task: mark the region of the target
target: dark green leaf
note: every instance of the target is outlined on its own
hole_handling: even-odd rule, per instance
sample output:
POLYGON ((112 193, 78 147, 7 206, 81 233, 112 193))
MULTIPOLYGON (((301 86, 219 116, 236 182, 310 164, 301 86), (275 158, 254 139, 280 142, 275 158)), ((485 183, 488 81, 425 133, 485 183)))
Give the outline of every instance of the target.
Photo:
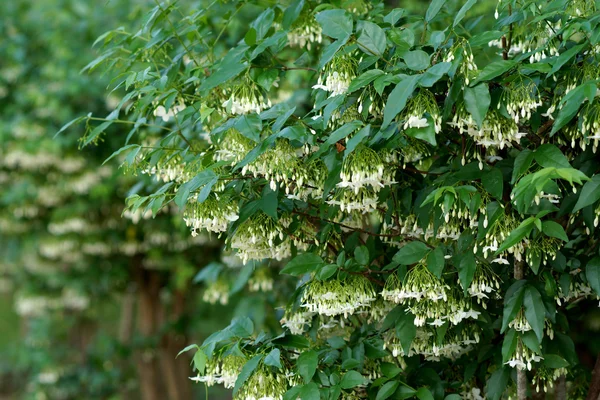
POLYGON ((594 99, 597 88, 597 81, 586 81, 581 85, 569 91, 561 100, 559 106, 559 112, 555 120, 550 134, 553 135, 569 122, 577 113, 582 103, 586 99, 591 102, 594 99))
POLYGON ((518 62, 514 60, 503 60, 499 61, 496 61, 489 64, 481 71, 475 80, 471 82, 471 86, 477 85, 478 83, 491 80, 503 74, 515 66, 518 62))
POLYGON ((568 237, 565 232, 563 227, 559 224, 553 221, 544 221, 542 224, 542 230, 545 235, 551 237, 557 238, 567 242, 569 241, 568 237))
POLYGON ((381 75, 385 75, 383 71, 378 69, 371 69, 353 79, 348 88, 347 93, 351 93, 359 89, 364 87, 369 84, 381 75))
POLYGON ((357 43, 360 49, 369 55, 382 56, 386 49, 386 36, 383 30, 377 24, 367 21, 362 21, 360 27, 357 43))
POLYGON ((517 228, 510 232, 509 236, 507 237, 495 254, 497 255, 510 248, 521 241, 524 238, 529 235, 535 224, 535 217, 529 217, 522 222, 517 228))
POLYGON ((321 25, 323 34, 335 39, 340 39, 347 38, 352 34, 353 28, 353 23, 352 16, 347 11, 340 9, 332 9, 319 12, 315 17, 318 23, 321 25))
POLYGON ((587 263, 585 271, 586 278, 591 288, 595 291, 598 296, 600 296, 600 257, 594 257, 587 263))
POLYGON ((427 267, 436 277, 441 278, 445 263, 444 253, 442 247, 436 247, 433 251, 428 254, 427 259, 427 267))
POLYGON ((350 389, 360 385, 366 384, 367 380, 364 376, 357 371, 352 370, 344 374, 341 380, 340 385, 342 389, 350 389))
POLYGON ((445 3, 445 0, 433 0, 429 5, 428 10, 427 8, 425 19, 427 22, 431 22, 439 12, 441 8, 445 3))
POLYGON ((396 86, 389 95, 384 111, 384 119, 382 129, 386 128, 391 122, 405 107, 408 99, 412 94, 417 83, 420 78, 420 75, 412 75, 404 79, 399 83, 396 86))
POLYGON ((416 327, 414 321, 414 315, 404 312, 397 320, 395 329, 397 338, 400 340, 400 343, 405 354, 409 353, 412 342, 416 335, 416 327))
POLYGON ((429 68, 424 72, 419 80, 419 85, 423 87, 430 87, 434 85, 438 80, 450 70, 452 64, 448 62, 441 62, 434 65, 429 68))
POLYGON ((406 244, 393 256, 393 260, 403 265, 410 265, 418 262, 424 258, 431 249, 425 244, 417 241, 413 241, 406 244))
POLYGON ((281 369, 282 367, 280 359, 280 350, 276 348, 275 348, 265 357, 264 364, 268 366, 272 366, 281 369))
POLYGON ((316 274, 316 278, 320 280, 326 280, 332 276, 337 272, 338 268, 339 267, 335 264, 328 264, 319 269, 316 274))
POLYGON ((523 149, 517 156, 515 159, 514 164, 512 175, 511 183, 514 184, 520 176, 524 174, 529 168, 534 158, 534 154, 531 150, 527 149, 523 149))
POLYGON ((355 260, 361 265, 368 265, 369 263, 369 251, 367 247, 363 245, 363 246, 358 247, 355 251, 355 260))
POLYGON ((561 368, 565 368, 569 366, 569 362, 568 362, 563 358, 555 354, 544 354, 544 365, 549 368, 556 369, 561 368))
POLYGON ((282 27, 285 29, 289 29, 293 22, 295 22, 300 14, 304 6, 305 0, 294 0, 290 5, 284 12, 282 23, 282 27))
POLYGON ((403 54, 403 58, 407 66, 412 70, 418 71, 426 69, 430 64, 430 58, 429 54, 424 51, 420 50, 415 50, 413 51, 408 51, 403 54))
POLYGON ((512 356, 516 349, 518 341, 518 335, 514 329, 509 329, 507 333, 505 334, 502 346, 502 359, 503 364, 507 362, 512 356))
POLYGON ((482 177, 482 182, 484 189, 498 200, 502 200, 503 194, 503 175, 500 169, 496 168, 492 168, 489 172, 485 173, 482 177))
POLYGON ((299 356, 296 364, 299 375, 303 378, 306 383, 310 382, 316 371, 318 363, 318 353, 312 350, 309 350, 304 352, 299 356))
POLYGON ((547 143, 542 145, 534 151, 534 157, 535 161, 543 167, 546 168, 552 167, 557 168, 572 168, 568 160, 564 155, 555 145, 547 143))
POLYGON ((600 175, 594 175, 590 181, 586 182, 582 189, 578 200, 572 212, 574 213, 600 200, 600 175))
POLYGON ((434 398, 431 392, 428 388, 424 387, 422 387, 418 389, 416 393, 416 397, 421 400, 434 400, 434 398))
POLYGON ((481 127, 489 108, 491 101, 488 85, 484 83, 481 83, 472 87, 465 87, 464 92, 464 96, 465 106, 467 110, 472 116, 477 125, 481 127))
POLYGON ((235 385, 233 390, 233 394, 235 395, 256 369, 263 357, 263 355, 259 354, 250 359, 242 368, 236 380, 235 385))
POLYGON ((461 8, 456 15, 453 23, 453 27, 456 27, 462 20, 466 14, 470 9, 477 1, 478 0, 468 0, 461 8))
POLYGON ((502 397, 505 392, 510 376, 510 368, 502 367, 493 372, 489 379, 487 383, 487 399, 492 400, 498 400, 502 397))
POLYGON ((299 393, 302 400, 320 400, 320 395, 319 391, 318 386, 315 382, 311 382, 303 386, 299 393))
POLYGON ((462 257, 458 268, 459 272, 459 279, 465 293, 466 293, 473 279, 477 264, 476 263, 474 255, 472 252, 468 252, 465 256, 462 257))
POLYGON ((281 270, 280 274, 287 274, 296 276, 306 274, 304 273, 312 272, 319 268, 324 263, 321 257, 316 254, 312 253, 301 253, 293 259, 281 270))
POLYGON ((525 311, 525 316, 540 342, 542 340, 544 327, 545 313, 545 309, 541 295, 536 288, 532 286, 527 286, 524 291, 523 303, 525 311))
POLYGON ((382 386, 377 393, 376 400, 385 400, 388 398, 395 392, 398 387, 400 383, 397 381, 389 381, 382 386))

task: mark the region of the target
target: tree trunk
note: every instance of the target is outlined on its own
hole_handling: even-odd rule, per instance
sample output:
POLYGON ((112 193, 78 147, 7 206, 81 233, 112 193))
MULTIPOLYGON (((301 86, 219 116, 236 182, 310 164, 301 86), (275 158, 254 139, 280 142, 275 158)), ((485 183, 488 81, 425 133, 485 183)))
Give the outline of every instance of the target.
POLYGON ((585 400, 598 400, 600 396, 600 354, 598 354, 595 365, 593 370, 589 389, 588 394, 585 400))
MULTIPOLYGON (((139 299, 137 324, 139 334, 144 337, 145 341, 151 343, 155 338, 160 321, 157 321, 158 311, 160 304, 159 296, 160 292, 160 277, 157 272, 143 269, 140 258, 135 258, 136 274, 138 285, 138 299, 139 299)), ((143 400, 162 400, 168 398, 165 391, 160 370, 159 359, 155 350, 150 346, 146 345, 145 348, 140 349, 136 357, 138 366, 138 371, 141 395, 143 400)))
POLYGON ((565 375, 561 375, 555 382, 555 400, 567 400, 566 387, 566 377, 565 375))
MULTIPOLYGON (((526 371, 519 369, 517 369, 517 400, 525 400, 527 397, 527 380, 526 371)), ((524 262, 516 262, 514 266, 514 277, 517 281, 523 279, 524 273, 524 262)), ((519 343, 516 351, 522 351, 521 346, 523 345, 519 343)))

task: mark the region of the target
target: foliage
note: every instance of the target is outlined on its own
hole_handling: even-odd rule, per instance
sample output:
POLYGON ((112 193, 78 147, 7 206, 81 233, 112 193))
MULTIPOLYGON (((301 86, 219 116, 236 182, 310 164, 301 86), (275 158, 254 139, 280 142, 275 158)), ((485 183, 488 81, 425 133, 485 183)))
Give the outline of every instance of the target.
MULTIPOLYGON (((214 231, 245 264, 238 276, 260 282, 278 270, 283 275, 262 285, 282 308, 281 328, 258 330, 251 315, 234 319, 229 326, 186 350, 194 350, 195 381, 233 388, 234 399, 442 398, 505 398, 517 392, 517 376, 535 384, 529 390, 552 391, 555 379, 565 376, 571 398, 583 397, 590 368, 577 359, 572 328, 599 298, 598 223, 600 216, 597 148, 600 141, 600 98, 599 94, 600 20, 597 2, 554 0, 544 4, 503 0, 497 4, 495 19, 473 0, 458 4, 435 0, 419 14, 359 0, 315 1, 296 0, 283 4, 260 1, 215 1, 186 14, 176 3, 157 3, 137 31, 111 30, 97 40, 104 52, 87 66, 89 70, 105 68, 118 74, 112 85, 127 92, 119 104, 98 126, 87 116, 83 145, 100 141, 109 125, 127 124, 133 128, 113 155, 130 170, 149 173, 164 181, 147 195, 130 196, 126 204, 132 212, 156 213, 175 204, 192 235, 214 231), (254 269, 255 263, 268 260, 269 268, 254 269)), ((223 269, 214 267, 212 278, 218 282, 223 269)))

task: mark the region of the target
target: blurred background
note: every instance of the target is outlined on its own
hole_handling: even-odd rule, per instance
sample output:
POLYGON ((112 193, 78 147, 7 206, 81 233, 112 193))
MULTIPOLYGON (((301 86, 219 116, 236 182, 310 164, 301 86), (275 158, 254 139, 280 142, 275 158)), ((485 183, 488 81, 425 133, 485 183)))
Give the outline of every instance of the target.
MULTIPOLYGON (((205 388, 188 380, 192 373, 189 355, 175 355, 189 343, 201 343, 209 334, 228 325, 233 316, 250 315, 258 329, 277 333, 285 299, 275 299, 269 288, 274 284, 271 267, 249 264, 243 267, 240 260, 223 250, 223 243, 214 236, 191 236, 177 209, 165 209, 156 216, 124 213, 125 198, 153 184, 145 175, 134 176, 103 160, 123 144, 131 128, 125 124, 112 125, 104 143, 79 149, 79 139, 85 127, 76 126, 54 137, 66 122, 88 113, 104 117, 121 101, 121 92, 106 90, 113 78, 104 68, 91 74, 80 71, 99 55, 91 45, 104 32, 121 27, 126 31, 137 30, 140 22, 156 4, 153 0, 13 0, 0 3, 0 399, 205 399, 205 388)), ((248 6, 239 15, 223 39, 228 46, 243 37, 244 25, 259 11, 248 6)), ((585 318, 573 317, 585 326, 580 332, 598 332, 600 318, 585 318)), ((388 3, 423 13, 428 1, 412 1, 388 3)), ((235 2, 223 2, 218 20, 205 23, 218 24, 235 9, 235 2)), ((231 399, 230 392, 212 387, 208 399, 231 399)), ((180 0, 182 12, 203 6, 202 1, 180 0)), ((482 1, 479 16, 493 13, 496 1, 482 1)), ((293 288, 294 282, 279 277, 275 283, 293 288)))

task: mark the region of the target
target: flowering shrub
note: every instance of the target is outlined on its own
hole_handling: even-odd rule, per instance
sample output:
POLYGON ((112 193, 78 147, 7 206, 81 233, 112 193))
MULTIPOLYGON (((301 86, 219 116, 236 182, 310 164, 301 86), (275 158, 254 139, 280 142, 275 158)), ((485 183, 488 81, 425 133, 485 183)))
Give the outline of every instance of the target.
POLYGON ((252 289, 270 291, 281 309, 275 312, 281 324, 255 333, 253 319, 244 315, 200 344, 183 349, 195 351, 192 380, 233 388, 233 399, 432 399, 525 398, 537 392, 552 392, 559 398, 598 396, 598 376, 589 381, 590 364, 580 362, 573 339, 575 321, 592 313, 600 297, 600 263, 597 226, 600 215, 600 164, 597 151, 600 140, 600 14, 597 2, 557 0, 546 2, 503 0, 490 6, 468 0, 455 10, 448 1, 432 0, 424 15, 361 0, 314 1, 294 0, 282 5, 259 1, 214 1, 186 14, 173 2, 158 3, 137 32, 109 31, 98 40, 105 51, 88 69, 103 65, 120 74, 114 86, 127 94, 100 126, 83 116, 88 128, 81 144, 96 143, 110 124, 129 124, 132 130, 114 155, 131 171, 157 177, 150 195, 131 197, 126 204, 131 212, 155 212, 175 204, 193 236, 206 230, 224 239, 229 251, 241 260, 242 270, 215 268, 204 298, 209 302, 226 301, 228 279, 250 279, 252 289), (265 259, 269 268, 253 268, 265 259))

